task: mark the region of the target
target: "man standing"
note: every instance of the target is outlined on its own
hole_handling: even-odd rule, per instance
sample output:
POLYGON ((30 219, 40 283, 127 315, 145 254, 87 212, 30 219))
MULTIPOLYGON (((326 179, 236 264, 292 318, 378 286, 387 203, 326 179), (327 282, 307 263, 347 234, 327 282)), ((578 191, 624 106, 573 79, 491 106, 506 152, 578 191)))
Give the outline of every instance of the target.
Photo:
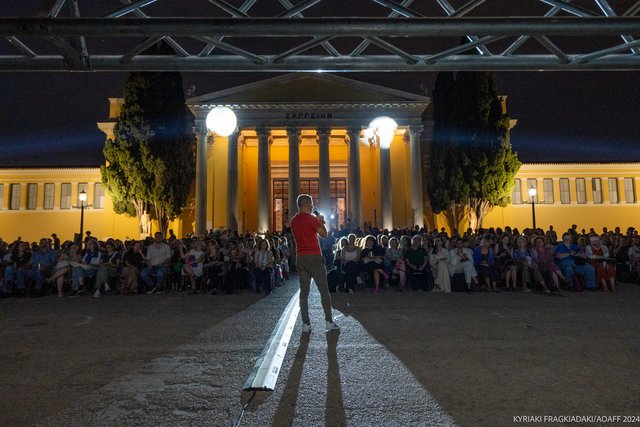
POLYGON ((291 220, 291 227, 296 244, 297 266, 300 277, 300 309, 303 323, 302 332, 307 333, 311 332, 308 308, 308 299, 311 279, 313 279, 320 293, 322 305, 324 311, 327 331, 339 330, 339 326, 333 322, 330 296, 327 281, 327 273, 319 242, 318 235, 327 239, 327 231, 325 227, 325 221, 322 215, 312 215, 314 206, 312 196, 305 194, 300 194, 297 199, 297 204, 299 211, 291 220))

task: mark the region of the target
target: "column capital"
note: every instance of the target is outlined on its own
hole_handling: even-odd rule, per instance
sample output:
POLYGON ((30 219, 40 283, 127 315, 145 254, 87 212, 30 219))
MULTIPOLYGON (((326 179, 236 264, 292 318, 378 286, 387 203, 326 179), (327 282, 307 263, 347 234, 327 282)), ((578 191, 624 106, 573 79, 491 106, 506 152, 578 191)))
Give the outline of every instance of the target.
POLYGON ((197 136, 201 136, 205 135, 209 132, 206 126, 206 122, 203 120, 197 120, 196 119, 195 124, 192 128, 193 133, 197 136))
POLYGON ((270 135, 271 129, 267 127, 257 127, 256 126, 255 131, 259 138, 260 136, 265 137, 270 135))
POLYGON ((321 126, 316 129, 316 131, 318 136, 329 135, 331 134, 332 128, 327 126, 321 126))
POLYGON ((424 130, 424 125, 410 125, 409 128, 410 132, 415 133, 422 133, 424 130))
POLYGON ((359 138, 362 130, 361 126, 357 127, 353 126, 355 127, 347 127, 346 131, 346 135, 345 142, 349 143, 354 137, 357 141, 359 138))
POLYGON ((301 127, 286 127, 287 136, 290 138, 291 137, 300 136, 301 134, 301 127))

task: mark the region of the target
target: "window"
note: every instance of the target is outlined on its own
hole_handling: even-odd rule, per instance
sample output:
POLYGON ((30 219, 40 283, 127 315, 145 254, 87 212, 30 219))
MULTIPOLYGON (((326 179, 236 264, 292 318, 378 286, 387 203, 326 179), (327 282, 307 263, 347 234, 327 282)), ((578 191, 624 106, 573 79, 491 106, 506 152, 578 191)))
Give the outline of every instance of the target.
POLYGON ((601 204, 603 201, 602 194, 601 179, 599 178, 592 178, 592 182, 593 200, 595 204, 601 204))
POLYGON ((69 183, 62 183, 61 185, 60 208, 63 209, 70 209, 71 205, 71 184, 69 183))
POLYGON ((19 210, 20 208, 21 185, 19 184, 11 184, 10 189, 10 204, 9 209, 14 210, 19 210))
POLYGON ((553 204, 554 202, 553 181, 553 180, 549 178, 545 178, 543 181, 544 203, 547 204, 553 204))
POLYGON ((37 195, 38 191, 37 184, 35 183, 31 183, 27 184, 27 209, 30 210, 35 210, 37 206, 37 195))
POLYGON ((85 207, 87 206, 88 198, 88 183, 79 183, 77 188, 78 192, 77 202, 77 206, 80 207, 82 202, 80 200, 80 194, 83 190, 87 195, 87 201, 85 201, 85 207))
POLYGON ((619 203, 618 188, 618 182, 617 178, 608 178, 609 199, 610 203, 615 204, 619 203))
POLYGON ((537 191, 537 180, 534 178, 528 178, 527 181, 527 186, 526 191, 527 191, 526 195, 530 198, 529 193, 530 189, 536 189, 536 191, 535 202, 538 203, 540 199, 540 195, 537 191))
POLYGON ((101 183, 95 183, 94 188, 94 197, 93 208, 98 209, 103 209, 104 205, 104 191, 101 186, 101 183))
POLYGON ((634 178, 624 178, 624 183, 625 199, 627 203, 635 203, 636 201, 634 183, 634 178))
POLYGON ((43 209, 48 210, 49 210, 53 209, 54 205, 54 197, 55 187, 53 183, 45 183, 44 186, 44 192, 43 209))
POLYGON ((521 180, 519 179, 515 179, 515 185, 512 194, 512 204, 522 204, 521 182, 521 180))
POLYGON ((570 192, 570 186, 569 179, 567 178, 560 178, 559 182, 560 186, 560 195, 561 203, 564 204, 569 204, 571 203, 570 192))
POLYGON ((577 203, 580 204, 585 204, 586 202, 586 188, 585 179, 583 178, 576 178, 576 191, 577 203))
POLYGON ((1 211, 4 207, 4 184, 0 184, 0 209, 1 211))

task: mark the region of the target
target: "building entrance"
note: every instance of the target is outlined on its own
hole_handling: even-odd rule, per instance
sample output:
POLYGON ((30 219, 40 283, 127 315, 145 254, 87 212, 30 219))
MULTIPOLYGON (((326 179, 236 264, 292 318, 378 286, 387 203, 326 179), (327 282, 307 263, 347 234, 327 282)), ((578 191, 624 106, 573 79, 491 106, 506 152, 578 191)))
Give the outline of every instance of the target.
MULTIPOLYGON (((346 179, 342 178, 330 179, 330 191, 329 212, 323 212, 327 223, 331 227, 338 227, 346 222, 346 179)), ((280 232, 289 224, 290 218, 295 212, 290 215, 288 210, 289 194, 289 180, 285 178, 273 179, 273 230, 280 232)), ((319 198, 319 179, 313 178, 300 180, 300 194, 308 194, 312 196, 316 205, 319 198)))

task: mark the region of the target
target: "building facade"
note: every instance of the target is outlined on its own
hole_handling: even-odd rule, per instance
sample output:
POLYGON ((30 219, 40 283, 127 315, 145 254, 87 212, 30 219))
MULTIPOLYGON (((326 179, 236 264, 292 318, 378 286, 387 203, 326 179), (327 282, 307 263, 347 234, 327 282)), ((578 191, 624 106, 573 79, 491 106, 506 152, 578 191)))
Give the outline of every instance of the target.
MULTIPOLYGON (((446 226, 444 219, 430 211, 426 189, 432 124, 427 97, 325 74, 289 74, 189 99, 186 103, 196 116, 197 172, 189 204, 181 217, 169 226, 179 235, 217 228, 229 228, 247 231, 282 230, 296 211, 295 194, 306 193, 313 195, 317 206, 335 225, 372 223, 382 228, 401 227, 423 224, 430 228, 446 226), (205 120, 209 111, 216 106, 226 106, 234 111, 238 120, 237 131, 226 138, 206 130, 205 120), (378 116, 392 117, 398 125, 390 147, 385 149, 367 132, 368 124, 378 116)), ((505 208, 494 208, 485 221, 484 226, 530 227, 532 222, 528 188, 537 188, 536 209, 537 226, 562 230, 574 223, 586 228, 635 226, 638 211, 637 186, 640 179, 640 163, 597 164, 525 164, 517 175, 511 205, 505 208)), ((139 237, 139 228, 136 219, 114 214, 110 198, 101 188, 99 167, 87 168, 26 168, 0 169, 0 236, 8 241, 16 238, 35 239, 55 232, 62 238, 71 238, 78 232, 80 217, 78 194, 84 190, 91 206, 85 210, 84 228, 98 237, 139 237)), ((113 128, 119 115, 122 99, 110 98, 109 120, 97 124, 107 138, 113 138, 113 128)))

